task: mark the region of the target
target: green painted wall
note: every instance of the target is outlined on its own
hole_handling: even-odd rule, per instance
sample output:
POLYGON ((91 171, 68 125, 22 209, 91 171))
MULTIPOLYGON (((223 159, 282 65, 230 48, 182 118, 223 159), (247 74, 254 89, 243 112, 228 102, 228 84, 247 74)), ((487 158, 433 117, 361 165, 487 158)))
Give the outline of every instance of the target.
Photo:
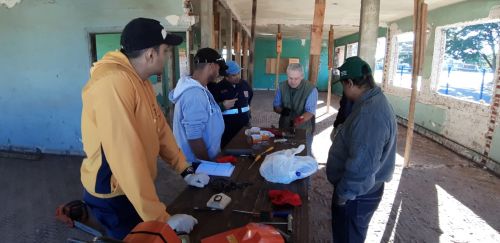
POLYGON ((100 60, 106 53, 110 51, 119 50, 120 48, 120 40, 121 34, 119 33, 113 33, 111 34, 99 34, 95 36, 95 37, 97 60, 100 60))
MULTIPOLYGON (((432 69, 433 53, 435 41, 435 33, 436 27, 444 26, 462 22, 472 21, 488 17, 491 8, 500 4, 500 0, 473 0, 459 3, 429 11, 428 18, 428 22, 432 27, 425 52, 423 71, 423 79, 430 79, 432 69)), ((415 116, 416 122, 426 128, 441 134, 442 126, 445 117, 446 111, 436 106, 422 104, 417 102, 417 107, 415 116), (421 106, 427 106, 427 109, 422 109, 421 106)), ((493 137, 493 141, 491 153, 491 158, 500 162, 500 150, 495 148, 500 148, 500 128, 497 127, 493 137)), ((401 32, 409 32, 413 30, 412 17, 408 17, 394 22, 398 25, 401 32)), ((408 107, 408 101, 394 96, 391 101, 395 109, 398 109, 401 115, 401 110, 397 107, 408 107)))
MULTIPOLYGON (((444 26, 462 22, 472 21, 488 17, 490 10, 493 6, 500 5, 500 0, 470 0, 468 1, 455 4, 429 11, 428 16, 428 22, 432 27, 426 48, 425 53, 423 71, 423 78, 429 78, 432 70, 432 62, 435 39, 435 33, 436 27, 444 26)), ((397 24, 402 33, 413 31, 413 17, 411 16, 394 22, 397 24)))
MULTIPOLYGON (((265 68, 266 58, 276 58, 276 40, 269 38, 256 38, 255 51, 254 76, 253 87, 256 89, 274 89, 275 74, 265 74, 265 68)), ((299 58, 300 62, 303 66, 305 71, 305 77, 308 77, 310 42, 310 40, 305 40, 304 45, 302 45, 302 39, 291 39, 285 38, 283 41, 283 51, 280 58, 299 58)), ((317 86, 318 90, 323 91, 327 91, 328 79, 328 49, 325 40, 322 44, 322 50, 320 58, 320 62, 317 86)), ((280 74, 280 82, 287 79, 286 74, 280 74)), ((338 90, 338 86, 335 86, 338 90)))
MULTIPOLYGON (((415 116, 415 123, 435 132, 440 134, 443 129, 446 118, 446 110, 442 108, 431 105, 419 103, 416 103, 415 116)), ((396 96, 390 94, 386 94, 386 96, 393 107, 396 114, 401 117, 408 118, 409 98, 396 96)))
MULTIPOLYGON (((428 24, 432 27, 427 44, 425 52, 423 71, 423 79, 429 79, 432 71, 432 64, 436 27, 446 26, 458 23, 472 21, 482 19, 488 17, 491 8, 500 4, 500 0, 469 0, 433 10, 428 12, 428 24)), ((446 110, 435 105, 422 104, 417 102, 416 106, 415 121, 418 124, 437 133, 442 134, 444 123, 448 114, 446 110)), ((406 118, 408 113, 409 98, 386 94, 397 115, 406 118)), ((412 16, 393 22, 398 26, 401 33, 413 31, 412 16)), ((335 46, 340 46, 359 41, 359 34, 357 33, 335 40, 335 46)), ((492 148, 500 148, 500 128, 497 127, 493 137, 493 141, 492 148)), ((500 150, 492 149, 491 156, 495 161, 500 161, 500 150)), ((385 36, 386 30, 379 30, 379 36, 385 36)))
POLYGON ((493 160, 498 161, 500 161, 500 126, 497 125, 493 136, 493 140, 491 145, 490 156, 493 160))
MULTIPOLYGON (((95 36, 96 50, 96 56, 99 61, 107 52, 111 51, 120 50, 120 41, 121 33, 111 33, 109 34, 98 34, 95 36)), ((186 40, 174 49, 175 55, 175 69, 174 80, 178 80, 180 76, 179 63, 179 48, 186 49, 186 40)), ((158 95, 157 98, 158 102, 164 107, 168 107, 167 106, 169 102, 166 96, 158 95)), ((170 90, 167 82, 163 82, 162 85, 163 93, 167 94, 170 90)), ((149 78, 153 84, 159 83, 156 75, 149 78)), ((185 32, 175 33, 175 34, 181 36, 185 40, 186 35, 185 32)), ((168 69, 165 69, 165 76, 171 75, 168 73, 168 69)))
MULTIPOLYGON (((336 47, 353 43, 358 42, 360 37, 359 34, 360 33, 355 33, 353 34, 336 39, 335 38, 334 46, 336 47)), ((387 33, 387 28, 381 27, 379 27, 378 32, 378 37, 385 37, 387 33)))
MULTIPOLYGON (((344 46, 348 44, 354 43, 359 41, 359 33, 355 33, 353 34, 336 39, 335 38, 334 45, 335 47, 342 46, 344 46)), ((334 93, 338 95, 342 95, 343 91, 342 85, 339 83, 334 83, 332 89, 334 93)), ((378 33, 378 37, 385 37, 387 33, 387 28, 381 27, 379 27, 378 33)))
POLYGON ((81 133, 81 91, 88 79, 91 60, 89 33, 109 33, 120 32, 128 21, 139 16, 164 20, 165 15, 183 15, 182 1, 174 0, 84 0, 45 1, 35 0, 24 0, 11 9, 0 7, 0 83, 0 147, 15 147, 27 149, 39 148, 42 152, 57 153, 82 154, 81 133))
MULTIPOLYGON (((253 83, 255 89, 274 89, 275 74, 265 74, 265 66, 266 58, 276 58, 276 40, 271 38, 257 38, 255 46, 254 82, 253 83)), ((301 63, 304 67, 306 78, 308 75, 309 56, 310 44, 310 40, 305 40, 304 46, 301 39, 284 38, 283 41, 283 51, 281 57, 284 58, 299 58, 301 63)), ((323 41, 320 59, 320 63, 317 87, 319 91, 326 91, 328 83, 328 53, 327 42, 323 41)), ((356 42, 360 39, 358 33, 341 38, 335 40, 335 46, 343 45, 356 42)), ((339 82, 332 85, 332 92, 338 95, 342 95, 342 86, 339 82)), ((380 37, 384 37, 388 29, 380 27, 378 35, 380 37)), ((280 81, 286 80, 286 74, 280 74, 280 81)))

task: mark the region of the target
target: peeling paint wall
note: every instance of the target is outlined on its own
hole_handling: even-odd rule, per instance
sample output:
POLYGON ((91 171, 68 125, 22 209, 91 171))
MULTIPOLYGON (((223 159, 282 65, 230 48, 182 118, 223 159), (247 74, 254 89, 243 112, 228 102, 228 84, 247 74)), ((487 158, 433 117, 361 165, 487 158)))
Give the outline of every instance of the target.
MULTIPOLYGON (((491 150, 487 159, 482 158, 486 148, 486 134, 489 129, 492 106, 483 104, 470 102, 451 97, 438 94, 435 90, 436 86, 437 68, 440 62, 439 51, 444 46, 435 46, 435 40, 443 37, 436 34, 436 27, 479 20, 494 16, 498 19, 498 7, 500 0, 475 0, 455 4, 429 11, 428 16, 428 28, 427 45, 425 51, 425 57, 423 69, 422 84, 418 94, 415 117, 416 124, 473 151, 469 157, 480 163, 484 163, 487 167, 500 173, 500 148, 500 129, 498 123, 499 118, 497 114, 497 123, 492 136, 491 150)), ((385 92, 397 115, 407 119, 410 95, 410 90, 393 86, 390 73, 384 84, 385 92)), ((412 17, 407 17, 389 24, 391 35, 413 31, 412 17)), ((336 46, 357 41, 356 34, 336 41, 336 46)), ((497 86, 497 95, 500 91, 497 86)))
MULTIPOLYGON (((479 153, 483 153, 485 146, 485 135, 488 129, 488 124, 490 113, 490 106, 482 104, 465 101, 451 97, 444 96, 437 93, 433 90, 437 74, 436 70, 439 65, 439 58, 436 54, 440 47, 435 48, 436 32, 437 27, 487 18, 492 8, 500 3, 499 1, 485 1, 478 0, 460 3, 437 9, 429 12, 428 17, 428 25, 430 29, 426 47, 421 90, 419 92, 417 101, 416 123, 443 136, 479 153), (427 106, 432 108, 422 112, 418 112, 418 106, 427 106), (438 123, 442 126, 433 126, 438 123), (444 117, 444 121, 440 118, 444 117)), ((412 17, 393 22, 391 25, 396 26, 396 30, 394 34, 412 31, 412 17)), ((410 93, 409 89, 400 88, 389 85, 385 92, 401 99, 409 100, 410 93)), ((398 106, 402 103, 394 101, 393 105, 398 106)), ((405 114, 398 113, 401 117, 406 117, 405 114)), ((404 106, 408 107, 408 103, 404 102, 404 106)))
POLYGON ((2 6, 6 6, 7 8, 11 8, 15 6, 17 4, 21 2, 21 0, 0 0, 0 7, 2 6))
POLYGON ((136 17, 148 17, 160 20, 165 16, 172 14, 181 15, 183 11, 181 1, 173 0, 144 0, 140 1, 130 0, 88 0, 84 1, 76 0, 55 1, 47 0, 24 0, 13 8, 0 8, 0 84, 0 148, 16 147, 29 149, 40 148, 42 152, 80 154, 82 153, 80 122, 81 114, 81 90, 88 78, 91 62, 89 32, 120 32, 128 21, 136 17))
MULTIPOLYGON (((360 37, 359 33, 355 33, 350 35, 335 39, 334 46, 337 47, 353 43, 358 42, 359 42, 360 37)), ((385 37, 387 33, 387 28, 381 27, 379 27, 378 32, 378 37, 385 37)))

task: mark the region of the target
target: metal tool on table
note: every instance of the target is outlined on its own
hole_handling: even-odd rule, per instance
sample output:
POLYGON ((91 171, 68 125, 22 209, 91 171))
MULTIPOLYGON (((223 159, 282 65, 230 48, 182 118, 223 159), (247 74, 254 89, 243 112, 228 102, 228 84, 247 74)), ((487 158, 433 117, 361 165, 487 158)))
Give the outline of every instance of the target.
POLYGON ((241 210, 239 210, 234 209, 231 211, 239 213, 248 214, 255 216, 259 216, 260 218, 260 220, 266 221, 271 220, 271 219, 276 217, 283 218, 287 218, 291 213, 291 211, 267 211, 253 212, 241 210))
POLYGON ((213 211, 223 211, 223 210, 215 208, 205 207, 193 207, 193 210, 196 211, 208 211, 206 212, 213 211))
POLYGON ((250 165, 248 169, 251 169, 252 167, 264 154, 269 152, 273 150, 274 148, 274 146, 272 146, 270 147, 263 152, 257 155, 251 165, 250 165))
POLYGON ((290 213, 287 218, 287 222, 258 222, 262 224, 273 225, 287 225, 287 232, 290 233, 293 231, 293 217, 290 213))

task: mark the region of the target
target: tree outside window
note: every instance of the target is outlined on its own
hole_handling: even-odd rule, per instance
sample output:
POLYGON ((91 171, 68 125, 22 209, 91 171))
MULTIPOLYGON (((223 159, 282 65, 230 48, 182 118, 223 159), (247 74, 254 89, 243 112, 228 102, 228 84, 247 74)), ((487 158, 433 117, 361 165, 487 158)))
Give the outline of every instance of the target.
POLYGON ((493 22, 456 26, 443 29, 445 36, 445 48, 444 59, 442 63, 439 78, 439 86, 437 92, 441 94, 448 95, 465 100, 484 103, 490 103, 494 88, 494 73, 497 64, 496 62, 499 49, 498 45, 500 41, 500 21, 493 22))

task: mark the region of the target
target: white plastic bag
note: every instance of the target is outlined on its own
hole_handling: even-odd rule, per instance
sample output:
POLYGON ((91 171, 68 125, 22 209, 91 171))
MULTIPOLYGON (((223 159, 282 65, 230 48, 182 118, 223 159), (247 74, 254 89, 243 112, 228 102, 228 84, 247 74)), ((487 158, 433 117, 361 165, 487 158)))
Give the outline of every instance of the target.
POLYGON ((261 175, 269 182, 277 183, 288 184, 298 179, 301 179, 309 176, 313 174, 317 171, 318 167, 317 161, 312 156, 294 156, 304 150, 305 146, 303 144, 296 148, 278 151, 270 154, 266 156, 259 170, 261 175))

